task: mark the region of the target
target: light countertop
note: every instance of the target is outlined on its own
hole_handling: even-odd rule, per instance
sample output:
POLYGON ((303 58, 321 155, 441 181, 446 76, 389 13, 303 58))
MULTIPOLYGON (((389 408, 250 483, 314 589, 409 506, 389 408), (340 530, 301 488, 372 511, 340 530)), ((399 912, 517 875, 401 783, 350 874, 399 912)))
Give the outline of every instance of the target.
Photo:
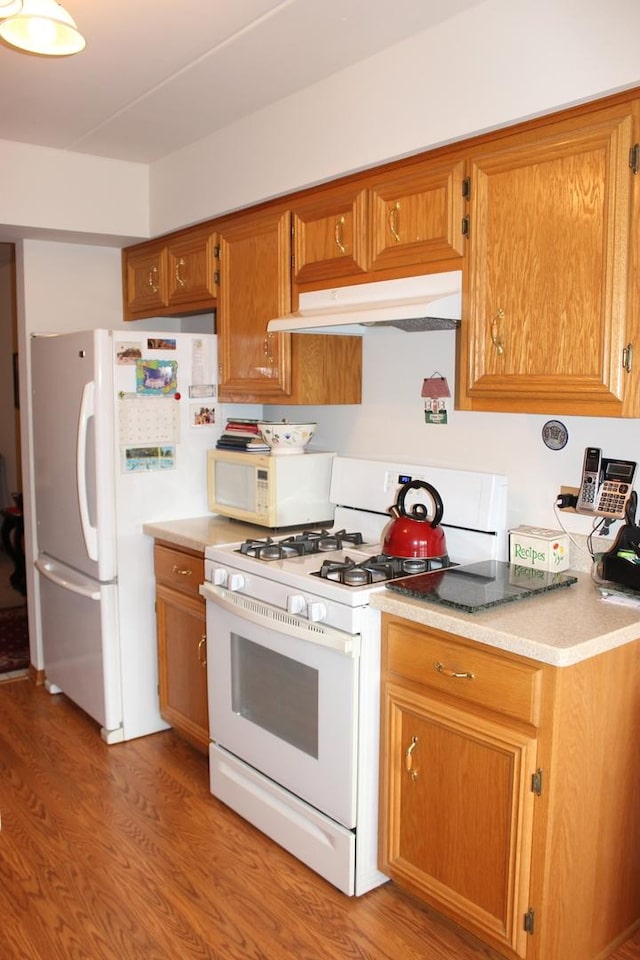
POLYGON ((152 522, 143 524, 143 532, 149 536, 181 547, 204 553, 206 546, 240 542, 251 537, 264 537, 268 532, 263 528, 215 515, 169 521, 152 522))
MULTIPOLYGON (((568 666, 640 638, 640 606, 627 606, 604 599, 588 573, 571 571, 578 579, 577 583, 568 587, 473 614, 469 614, 395 594, 385 589, 373 593, 370 601, 372 607, 434 628, 536 660, 558 666, 568 666)), ((208 545, 240 542, 252 536, 265 537, 265 529, 214 515, 143 524, 143 532, 153 538, 202 553, 208 545)))
POLYGON ((569 666, 640 638, 640 606, 627 606, 604 599, 589 574, 569 571, 579 579, 577 583, 567 587, 472 614, 444 608, 432 603, 402 596, 384 589, 371 595, 371 606, 382 611, 525 657, 558 666, 569 666))

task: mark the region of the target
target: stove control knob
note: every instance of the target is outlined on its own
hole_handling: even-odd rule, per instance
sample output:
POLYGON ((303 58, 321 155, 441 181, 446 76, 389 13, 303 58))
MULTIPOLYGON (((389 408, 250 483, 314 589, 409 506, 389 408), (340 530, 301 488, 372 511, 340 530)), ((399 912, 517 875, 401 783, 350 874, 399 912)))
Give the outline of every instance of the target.
POLYGON ((213 584, 220 586, 226 586, 228 577, 227 571, 223 568, 215 568, 213 571, 213 584))
POLYGON ((236 592, 242 590, 245 585, 245 578, 242 574, 238 573, 233 573, 228 576, 227 586, 230 591, 234 591, 236 592))
POLYGON ((307 617, 310 621, 315 622, 323 621, 326 617, 326 613, 327 613, 325 604, 317 601, 313 601, 308 604, 307 613, 307 617))
POLYGON ((300 614, 304 613, 306 606, 306 600, 304 596, 300 594, 291 594, 287 596, 287 612, 291 614, 300 614))

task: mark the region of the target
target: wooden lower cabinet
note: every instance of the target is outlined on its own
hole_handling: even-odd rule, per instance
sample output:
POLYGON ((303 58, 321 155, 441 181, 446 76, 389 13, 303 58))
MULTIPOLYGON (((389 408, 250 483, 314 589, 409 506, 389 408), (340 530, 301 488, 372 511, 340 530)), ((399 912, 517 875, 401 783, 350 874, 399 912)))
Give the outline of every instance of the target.
POLYGON ((640 818, 637 813, 640 782, 637 747, 639 640, 570 667, 558 668, 519 657, 385 614, 383 618, 383 700, 381 752, 380 869, 423 901, 471 931, 500 954, 512 960, 603 960, 640 924, 640 818))
POLYGON ((205 602, 197 591, 204 578, 204 561, 202 555, 155 542, 154 563, 156 582, 156 609, 158 650, 160 711, 163 718, 178 732, 204 753, 208 751, 209 737, 206 658, 206 619, 205 602))

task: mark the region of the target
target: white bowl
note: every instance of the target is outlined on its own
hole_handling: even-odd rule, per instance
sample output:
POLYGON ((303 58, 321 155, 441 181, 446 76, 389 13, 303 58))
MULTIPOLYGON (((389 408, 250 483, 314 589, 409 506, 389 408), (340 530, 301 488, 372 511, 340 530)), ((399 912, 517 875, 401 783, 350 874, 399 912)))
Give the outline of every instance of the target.
POLYGON ((257 423, 263 438, 270 448, 271 455, 288 455, 303 454, 305 447, 314 436, 317 425, 316 423, 296 423, 287 421, 265 422, 257 423))

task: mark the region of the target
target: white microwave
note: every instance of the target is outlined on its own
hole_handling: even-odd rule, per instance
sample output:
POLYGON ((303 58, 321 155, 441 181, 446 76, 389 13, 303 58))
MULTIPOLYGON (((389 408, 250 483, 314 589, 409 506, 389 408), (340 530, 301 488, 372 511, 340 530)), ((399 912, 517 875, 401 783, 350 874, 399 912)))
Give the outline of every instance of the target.
POLYGON ((208 506, 212 513, 271 528, 277 528, 297 525, 331 523, 335 508, 329 499, 332 462, 335 452, 307 452, 298 455, 276 456, 212 449, 208 453, 208 506))

